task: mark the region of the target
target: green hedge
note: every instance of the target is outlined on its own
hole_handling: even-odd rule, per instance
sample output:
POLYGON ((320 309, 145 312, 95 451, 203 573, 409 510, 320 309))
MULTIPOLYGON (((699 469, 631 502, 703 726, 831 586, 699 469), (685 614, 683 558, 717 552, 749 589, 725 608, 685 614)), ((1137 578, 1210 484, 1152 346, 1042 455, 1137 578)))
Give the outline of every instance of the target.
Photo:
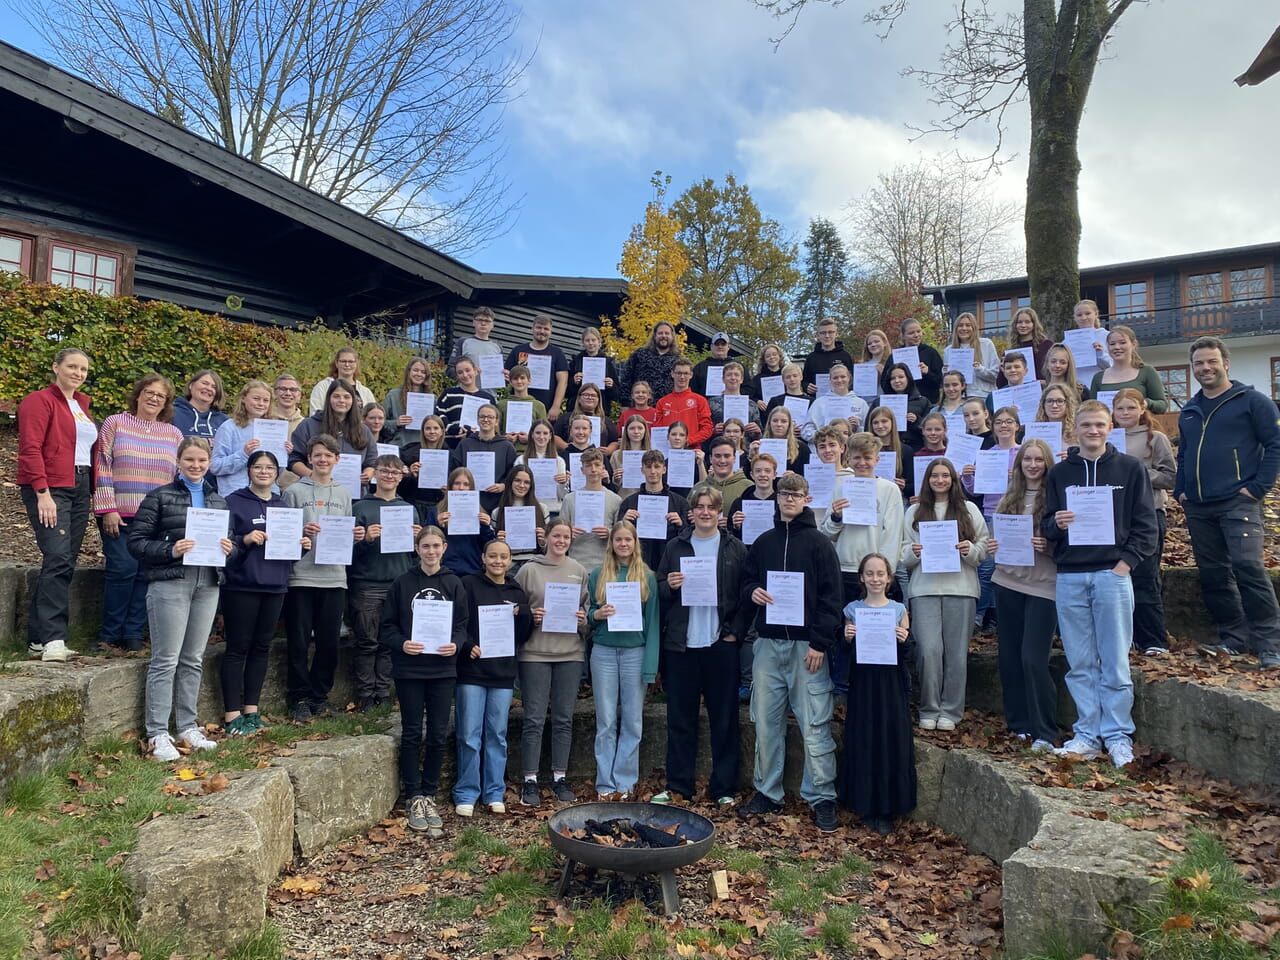
MULTIPOLYGON (((220 372, 229 393, 227 408, 242 384, 253 377, 270 381, 279 372, 289 371, 304 383, 304 402, 311 386, 328 374, 328 365, 339 347, 354 342, 360 354, 362 379, 381 400, 387 390, 400 384, 405 365, 414 352, 407 346, 378 338, 380 331, 373 326, 357 331, 358 335, 326 328, 321 322, 302 329, 285 329, 238 322, 163 302, 111 297, 51 285, 31 283, 17 275, 0 273, 0 408, 14 409, 23 396, 48 384, 53 356, 64 346, 78 346, 90 356, 91 366, 86 392, 92 397, 98 418, 123 409, 134 381, 153 369, 171 378, 180 392, 189 373, 206 367, 220 372)), ((445 384, 442 367, 436 364, 433 375, 439 388, 445 384)))

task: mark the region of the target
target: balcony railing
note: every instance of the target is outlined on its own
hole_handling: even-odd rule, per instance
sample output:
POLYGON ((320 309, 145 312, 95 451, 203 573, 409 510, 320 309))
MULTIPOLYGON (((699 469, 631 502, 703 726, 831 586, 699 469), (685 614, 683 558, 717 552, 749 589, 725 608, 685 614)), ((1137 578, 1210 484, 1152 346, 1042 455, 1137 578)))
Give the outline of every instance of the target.
POLYGON ((1131 326, 1141 344, 1166 343, 1206 336, 1236 337, 1280 333, 1280 298, 1259 298, 1175 308, 1144 314, 1133 314, 1106 318, 1105 325, 1122 324, 1131 326))

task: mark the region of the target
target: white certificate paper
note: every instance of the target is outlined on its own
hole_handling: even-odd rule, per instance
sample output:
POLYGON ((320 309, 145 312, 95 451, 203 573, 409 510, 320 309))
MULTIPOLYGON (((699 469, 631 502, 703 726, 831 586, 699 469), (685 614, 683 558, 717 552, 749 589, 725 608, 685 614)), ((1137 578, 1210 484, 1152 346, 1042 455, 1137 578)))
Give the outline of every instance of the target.
POLYGON ((543 606, 545 612, 541 627, 544 632, 557 633, 578 633, 577 614, 580 608, 581 585, 574 583, 545 583, 543 606))
POLYGON ((480 388, 488 390, 503 389, 506 385, 506 379, 503 373, 504 359, 500 354, 483 354, 477 358, 480 369, 480 388))
POLYGON ((672 450, 667 453, 667 464, 668 468, 667 481, 669 486, 675 488, 691 488, 695 483, 695 463, 696 451, 690 450, 672 450))
POLYGON ((857 663, 869 665, 897 665, 896 611, 891 607, 887 606, 879 608, 862 607, 855 610, 855 646, 857 663))
POLYGON ((808 506, 816 510, 824 510, 830 507, 834 490, 836 465, 818 462, 811 462, 805 465, 804 474, 809 486, 809 495, 812 499, 808 506))
POLYGON ((301 558, 304 521, 304 511, 300 509, 281 507, 267 507, 265 531, 268 539, 264 547, 264 558, 270 560, 296 560, 301 558))
POLYGON ((807 398, 788 396, 784 398, 783 405, 791 412, 794 423, 799 424, 803 424, 807 418, 810 404, 807 398))
POLYGON ((723 375, 723 366, 716 366, 712 365, 707 367, 706 372, 706 382, 705 397, 721 396, 724 392, 723 375))
POLYGON ((472 394, 465 394, 463 400, 459 420, 461 426, 478 430, 478 412, 481 407, 492 402, 484 397, 472 394))
POLYGON ((751 399, 745 395, 740 394, 730 395, 725 394, 722 399, 724 423, 731 419, 737 419, 743 423, 744 427, 749 421, 751 399))
POLYGON ((352 558, 355 518, 351 516, 321 515, 317 520, 320 530, 315 539, 314 554, 316 565, 351 565, 352 558))
POLYGON ((527 460, 527 465, 534 477, 535 494, 539 499, 548 500, 553 500, 557 498, 558 488, 555 477, 561 470, 559 458, 532 458, 527 460))
POLYGON ((569 463, 570 487, 572 491, 581 491, 586 485, 585 477, 582 472, 581 465, 582 454, 570 452, 568 458, 569 463))
POLYGON ((871 362, 865 363, 855 363, 853 369, 853 379, 852 392, 861 397, 873 397, 878 395, 880 391, 879 376, 879 371, 876 363, 871 362))
POLYGON ((358 454, 341 454, 332 474, 332 481, 345 487, 351 495, 352 501, 360 500, 362 493, 362 487, 361 478, 363 457, 358 454))
POLYGON ((582 378, 581 385, 594 384, 602 390, 607 389, 605 384, 607 365, 607 357, 591 357, 583 356, 582 361, 582 378))
POLYGON ((668 525, 665 515, 668 511, 668 498, 664 495, 659 496, 640 494, 638 498, 637 534, 641 539, 666 540, 668 525))
POLYGON ((955 371, 961 373, 964 377, 966 384, 972 384, 974 377, 974 366, 975 352, 973 348, 949 347, 945 351, 945 363, 948 371, 955 371))
POLYGON ((908 397, 904 394, 882 394, 879 398, 879 405, 887 408, 892 411, 895 417, 897 429, 901 432, 907 430, 908 397))
POLYGON ((1010 348, 1006 349, 1003 356, 1007 356, 1014 353, 1021 354, 1024 358, 1026 366, 1026 379, 1033 381, 1038 380, 1035 362, 1034 349, 1028 346, 1026 347, 1010 348))
POLYGON ((1068 542, 1071 546, 1094 545, 1114 546, 1116 542, 1113 507, 1113 493, 1110 485, 1085 487, 1071 486, 1066 488, 1066 509, 1074 514, 1074 520, 1067 528, 1068 542))
POLYGON ((779 476, 787 469, 788 461, 788 451, 789 443, 786 439, 773 438, 760 440, 757 455, 768 454, 775 458, 777 465, 776 471, 779 476))
POLYGON ((815 388, 816 390, 815 397, 821 397, 830 393, 829 374, 826 373, 815 374, 815 388))
POLYGON ((949 433, 945 455, 958 470, 966 465, 976 463, 977 454, 981 451, 983 441, 982 437, 965 433, 959 433, 953 436, 949 433))
POLYGON ((1096 367, 1098 362, 1097 355, 1094 345, 1095 341, 1105 341, 1105 332, 1095 328, 1079 328, 1062 331, 1063 342, 1072 354, 1077 370, 1096 367))
POLYGON ((622 455, 622 478, 621 487, 629 489, 635 489, 644 485, 642 461, 646 451, 642 450, 623 450, 622 455))
POLYGON ((742 538, 745 545, 752 545, 760 535, 773 527, 776 505, 775 500, 751 500, 743 499, 741 506, 744 516, 742 528, 742 538))
POLYGON ((531 376, 531 389, 543 391, 551 389, 551 379, 552 357, 548 355, 530 354, 526 358, 525 365, 529 368, 531 376))
POLYGON ((828 424, 838 418, 842 418, 853 422, 853 413, 855 396, 851 394, 846 394, 842 396, 832 393, 827 395, 824 405, 824 418, 826 423, 819 426, 828 424))
POLYGON ((588 531, 605 526, 605 491, 580 490, 575 493, 574 508, 574 525, 588 531))
POLYGON ((915 483, 915 493, 918 497, 922 492, 930 467, 935 460, 942 459, 942 456, 917 456, 912 459, 915 483))
POLYGON ((761 399, 765 400, 766 402, 776 396, 783 394, 785 389, 782 377, 778 376, 765 376, 760 378, 760 385, 761 399))
POLYGON ((1033 518, 1029 515, 1017 515, 995 514, 993 518, 993 535, 998 544, 995 560, 998 564, 1006 566, 1034 567, 1035 555, 1032 540, 1034 533, 1033 518))
POLYGON ((606 601, 615 608, 614 614, 607 618, 608 632, 639 632, 643 630, 643 614, 641 592, 641 583, 637 581, 606 582, 606 601))
POLYGON ((1037 409, 1042 391, 1037 381, 1031 380, 1020 385, 1001 388, 996 389, 993 393, 992 400, 993 407, 998 411, 1001 407, 1012 406, 1018 410, 1020 419, 1029 419, 1034 416, 1037 409))
POLYGON ((998 448, 992 448, 978 453, 975 465, 973 489, 976 494, 1002 494, 1007 491, 1010 465, 1010 450, 998 448))
POLYGON ((474 477, 477 490, 483 491, 496 483, 495 474, 495 453, 491 451, 468 451, 466 457, 466 465, 474 477))
POLYGON ((714 607, 718 605, 716 557, 682 557, 680 561, 680 572, 685 576, 681 588, 681 606, 690 607, 701 606, 714 607))
POLYGON ((421 653, 427 655, 438 655, 439 647, 452 643, 453 611, 453 601, 445 600, 414 599, 412 603, 412 613, 411 640, 423 644, 424 648, 421 653))
POLYGON ((533 401, 508 400, 506 406, 506 421, 503 432, 510 434, 526 434, 530 431, 533 420, 533 401))
POLYGON ((952 519, 945 521, 924 521, 919 524, 919 538, 922 548, 920 559, 922 570, 926 573, 961 572, 961 558, 956 546, 959 542, 958 523, 952 519))
POLYGON ((1125 429, 1117 427, 1112 429, 1109 434, 1109 441, 1116 449, 1120 453, 1127 453, 1127 437, 1125 429))
POLYGON ((381 526, 380 549, 381 554, 396 553, 412 553, 414 549, 414 508, 410 505, 393 505, 381 507, 379 511, 379 521, 381 526))
POLYGON ((511 657, 515 656, 514 604, 477 605, 478 632, 480 659, 511 657))
POLYGON ((893 364, 903 363, 907 366, 914 380, 918 380, 922 377, 919 369, 920 361, 918 345, 906 347, 894 348, 892 352, 893 364))
POLYGON ((1057 421, 1047 422, 1036 421, 1025 424, 1024 431, 1024 441, 1037 438, 1046 441, 1055 456, 1063 452, 1063 438, 1062 423, 1057 421))
POLYGON ((230 510, 188 507, 186 511, 186 524, 184 538, 195 541, 195 546, 182 557, 183 565, 219 567, 225 567, 226 557, 222 549, 221 540, 227 538, 230 525, 230 510))
POLYGON ((650 431, 651 447, 664 453, 664 456, 669 453, 670 449, 668 438, 669 427, 652 427, 650 431))
POLYGON ((386 455, 399 457, 400 452, 399 447, 394 444, 376 443, 376 450, 379 457, 386 455))
POLYGON ((591 424, 589 443, 591 447, 599 447, 601 444, 602 418, 598 416, 589 416, 588 418, 591 424))
POLYGON ((423 418, 434 413, 435 403, 435 395, 430 393, 413 392, 402 395, 406 414, 412 419, 408 429, 419 429, 423 418))
POLYGON ((890 450, 882 450, 877 456, 877 461, 874 471, 875 476, 885 479, 891 482, 895 482, 897 477, 897 454, 890 450))
POLYGON ((285 443, 289 438, 288 421, 262 418, 255 418, 251 421, 252 439, 257 439, 260 444, 260 448, 272 452, 276 458, 281 471, 287 468, 288 455, 285 448, 285 443))
POLYGON ((448 449, 421 449, 419 456, 418 488, 423 489, 439 489, 446 486, 449 469, 450 453, 448 449))
POLYGON ((858 477, 844 477, 842 488, 844 498, 848 499, 849 503, 842 513, 842 520, 845 525, 875 526, 878 522, 877 478, 873 476, 868 478, 858 477))
POLYGON ((470 491, 452 490, 447 493, 447 511, 450 515, 447 532, 448 535, 477 535, 481 532, 479 518, 480 508, 479 491, 470 491))
POLYGON ((536 508, 532 506, 506 506, 502 511, 505 534, 505 541, 513 552, 537 550, 536 508))
POLYGON ((766 623, 773 625, 788 625, 803 626, 805 622, 804 583, 805 574, 801 572, 775 571, 767 571, 765 590, 773 599, 773 603, 766 605, 766 623))
POLYGON ((1100 390, 1097 394, 1095 399, 1104 404, 1108 410, 1112 410, 1115 397, 1119 390, 1100 390))

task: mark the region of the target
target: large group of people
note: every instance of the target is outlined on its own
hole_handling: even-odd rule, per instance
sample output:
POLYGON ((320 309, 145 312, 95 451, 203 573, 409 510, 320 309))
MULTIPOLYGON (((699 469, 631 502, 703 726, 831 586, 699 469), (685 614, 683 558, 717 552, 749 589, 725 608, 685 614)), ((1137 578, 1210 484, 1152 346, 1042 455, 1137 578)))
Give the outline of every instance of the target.
POLYGON ((974 630, 995 623, 1006 724, 1031 750, 1132 761, 1130 647, 1154 658, 1167 649, 1158 571, 1169 495, 1183 503, 1208 606, 1221 628, 1213 652, 1256 652, 1264 668, 1280 667, 1280 614, 1262 560, 1260 500, 1280 472, 1280 427, 1271 401, 1230 377, 1227 346, 1208 336, 1191 345, 1192 371, 1203 389, 1183 408, 1178 456, 1152 416, 1166 408, 1159 378, 1141 361, 1132 329, 1100 330, 1095 303, 1076 306, 1077 327, 1099 332, 1054 345, 1030 307, 1012 317, 1005 356, 961 313, 941 354, 923 341, 919 322, 904 323, 898 347, 875 329, 854 358, 825 319, 802 366, 770 343, 753 363, 729 356, 729 336, 716 333, 710 357, 695 366, 678 354, 674 327, 656 324, 648 343, 616 366, 591 328, 572 361, 551 340, 551 319, 535 317, 529 341, 507 352, 491 338, 494 316, 482 307, 448 359, 455 385, 436 391, 427 359, 415 357, 380 404, 360 378, 357 350, 343 347, 301 410, 303 385, 289 372, 243 384, 233 400, 213 370, 192 373, 180 399, 169 377, 152 371, 138 378, 124 411, 94 422, 84 387, 91 358, 72 346, 56 354, 51 385, 22 400, 18 482, 44 562, 32 599, 28 651, 52 662, 68 659, 68 589, 89 514, 98 518, 107 570, 101 646, 136 652, 151 638, 145 712, 148 751, 159 761, 216 745, 196 716, 204 649, 220 608, 226 645, 220 673, 226 736, 249 736, 268 725, 259 711, 270 645, 282 618, 287 640, 286 700, 294 723, 330 713, 343 618, 354 636, 353 685, 361 711, 398 699, 404 729, 399 765, 412 829, 441 831, 436 799, 451 713, 455 715, 458 773, 451 797, 457 815, 505 811, 508 711, 518 684, 524 711, 517 796, 525 806, 577 797, 567 778, 577 693, 589 681, 596 711, 594 791, 603 798, 631 798, 638 785, 646 692, 660 680, 667 695, 666 781, 656 803, 694 796, 700 710, 710 717, 710 799, 747 817, 781 810, 787 715, 796 717, 805 749, 801 793, 821 831, 836 830, 838 801, 882 833, 915 807, 912 690, 920 730, 952 732, 964 717, 967 649, 974 630), (1079 718, 1060 747, 1048 654, 1060 635, 1079 718), (755 729, 754 794, 739 806, 739 706, 747 700, 755 729), (848 702, 840 757, 830 726, 837 696, 848 702), (541 781, 544 726, 550 723, 550 782, 541 781), (1083 341, 1094 370, 1086 387, 1077 361, 1083 341))

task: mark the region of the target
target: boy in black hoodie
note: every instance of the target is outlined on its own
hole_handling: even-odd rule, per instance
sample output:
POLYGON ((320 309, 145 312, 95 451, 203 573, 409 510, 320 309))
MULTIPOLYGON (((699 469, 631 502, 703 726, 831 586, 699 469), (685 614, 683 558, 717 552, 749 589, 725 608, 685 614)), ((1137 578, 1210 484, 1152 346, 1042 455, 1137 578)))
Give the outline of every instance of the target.
POLYGON ((412 551, 386 553, 382 551, 383 507, 409 507, 414 536, 422 528, 413 518, 416 514, 413 506, 398 496, 397 491, 405 466, 398 456, 382 455, 375 462, 375 490, 352 505, 357 527, 364 527, 364 537, 353 545, 352 563, 348 570, 348 615, 355 635, 354 682, 358 709, 363 712, 378 706, 390 698, 390 653, 378 643, 378 626, 384 600, 394 580, 413 567, 415 559, 412 551))
POLYGON ((1154 551, 1158 529, 1150 483, 1140 460, 1117 452, 1107 439, 1112 426, 1111 412, 1097 400, 1083 402, 1076 413, 1075 430, 1079 445, 1048 473, 1041 533, 1050 543, 1057 569, 1056 588, 1059 630, 1070 669, 1065 679, 1078 711, 1072 739, 1055 752, 1091 760, 1105 747, 1116 768, 1132 762, 1133 692, 1128 655, 1132 640, 1133 590, 1129 572, 1154 551))
POLYGON ((441 529, 426 525, 414 538, 419 565, 393 582, 383 607, 379 629, 380 642, 391 651, 392 671, 401 708, 402 734, 399 757, 399 770, 408 804, 408 828, 442 837, 442 822, 434 803, 442 765, 456 678, 457 651, 467 640, 469 617, 466 591, 458 577, 441 565, 447 546, 441 529), (448 602, 449 608, 423 606, 421 626, 415 630, 415 609, 426 602, 448 602), (427 619, 434 612, 439 621, 427 619))
POLYGON ((842 595, 839 561, 831 542, 819 532, 809 502, 807 481, 797 474, 786 474, 777 483, 778 514, 773 529, 762 534, 750 548, 742 577, 741 602, 755 604, 755 640, 751 712, 756 738, 754 784, 757 793, 739 812, 744 816, 776 812, 781 810, 788 706, 794 712, 803 739, 805 759, 801 795, 812 807, 816 824, 823 833, 837 829, 835 797, 836 757, 830 726, 834 695, 827 658, 840 624, 842 595), (791 596, 782 597, 783 578, 769 575, 786 573, 791 596))
POLYGON ((852 371, 854 360, 838 339, 836 320, 829 318, 823 318, 817 322, 815 333, 816 339, 813 350, 806 359, 803 368, 803 381, 806 393, 811 397, 817 394, 817 374, 828 374, 832 366, 838 362, 843 363, 852 371))
POLYGON ((666 501, 666 537, 662 540, 645 537, 640 539, 642 557, 650 570, 656 571, 662 559, 665 546, 680 534, 689 519, 689 505, 685 498, 674 492, 666 485, 666 459, 660 450, 647 450, 641 460, 644 485, 636 492, 623 499, 618 509, 617 517, 637 524, 639 517, 640 497, 664 497, 666 501))

